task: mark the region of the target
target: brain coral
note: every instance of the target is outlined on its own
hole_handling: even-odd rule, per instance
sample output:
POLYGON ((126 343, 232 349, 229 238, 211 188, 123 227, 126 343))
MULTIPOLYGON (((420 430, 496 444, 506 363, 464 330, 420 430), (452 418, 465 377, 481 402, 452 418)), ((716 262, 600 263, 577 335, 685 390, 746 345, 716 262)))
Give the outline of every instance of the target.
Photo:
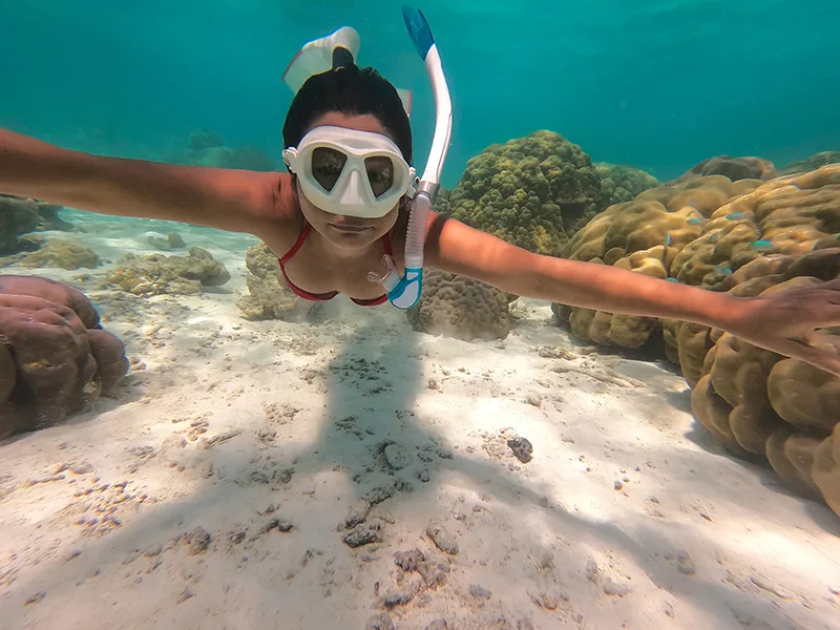
MULTIPOLYGON (((745 297, 812 286, 840 277, 840 165, 829 165, 812 172, 762 182, 755 180, 732 182, 721 176, 692 178, 642 193, 634 202, 612 207, 575 235, 566 248, 569 257, 627 268, 745 297), (662 206, 644 207, 652 197, 662 206)), ((801 362, 760 349, 723 332, 699 325, 662 320, 669 358, 677 360, 692 389, 692 405, 695 416, 727 450, 751 460, 768 462, 788 486, 807 496, 821 498, 840 515, 840 433, 837 410, 840 406, 840 379, 801 362)), ((634 320, 635 329, 623 318, 556 306, 556 314, 571 316, 572 331, 593 341, 621 343, 646 330, 634 320)))
POLYGON ((815 154, 804 160, 791 163, 782 170, 783 175, 793 174, 811 171, 830 164, 840 164, 840 151, 823 151, 815 154))
POLYGON ((476 280, 450 273, 430 269, 425 272, 423 294, 418 304, 407 312, 409 321, 415 330, 436 335, 442 334, 464 340, 505 338, 509 332, 510 324, 508 313, 509 295, 476 280))
MULTIPOLYGON (((665 185, 643 192, 632 202, 613 205, 596 217, 574 235, 565 248, 564 256, 571 259, 610 265, 664 279, 669 277, 674 261, 686 247, 700 235, 703 225, 716 209, 731 199, 755 188, 761 182, 745 180, 734 183, 720 175, 696 178, 674 185, 665 185)), ((553 304, 552 309, 559 320, 569 323, 574 334, 583 339, 606 345, 611 343, 634 349, 645 344, 658 325, 655 319, 624 316, 553 304)))
POLYGON ((671 274, 683 283, 723 291, 727 290, 737 283, 734 273, 749 262, 770 254, 797 254, 837 246, 840 235, 840 165, 831 165, 806 174, 774 179, 718 208, 704 225, 700 236, 683 250, 673 261, 671 274))
MULTIPOLYGON (((798 284, 833 280, 840 276, 840 248, 820 250, 799 255, 774 255, 755 259, 733 274, 733 286, 729 292, 742 297, 753 297, 774 286, 797 279, 798 284)), ((718 339, 721 333, 700 325, 663 319, 663 325, 666 331, 666 342, 671 350, 669 357, 679 363, 683 374, 692 386, 696 383, 703 371, 703 362, 706 354, 718 339)), ((790 284, 786 284, 790 288, 795 288, 790 284)))
MULTIPOLYGON (((837 246, 840 235, 840 165, 830 165, 813 172, 762 182, 750 179, 733 182, 724 176, 696 177, 646 191, 630 203, 612 206, 595 218, 569 241, 563 254, 568 258, 624 267, 641 273, 718 291, 727 291, 758 271, 754 265, 746 274, 739 271, 753 261, 785 254, 800 254, 837 246)), ((657 324, 649 319, 645 325, 639 319, 587 311, 556 304, 552 308, 560 321, 568 322, 576 336, 602 344, 613 343, 631 348, 643 345, 657 324)), ((675 359, 679 334, 688 342, 696 327, 665 322, 664 330, 668 356, 675 359)), ((686 374, 691 381, 695 368, 686 374)))
MULTIPOLYGON (((737 455, 752 459, 766 459, 788 486, 806 496, 823 498, 836 513, 840 514, 840 422, 837 415, 840 404, 840 378, 793 359, 785 358, 742 342, 731 335, 717 333, 714 345, 706 355, 700 377, 692 393, 692 408, 696 417, 722 445, 737 455)), ((797 277, 772 287, 765 292, 789 290, 822 282, 815 278, 797 277)))
POLYGON ((771 161, 755 157, 746 157, 734 158, 724 155, 710 158, 698 164, 678 178, 677 182, 688 180, 698 176, 721 175, 725 176, 732 181, 738 181, 744 179, 750 179, 767 180, 779 175, 771 161))
POLYGON ((559 256, 569 233, 608 205, 609 195, 601 188, 601 179, 587 154, 558 134, 543 129, 523 138, 489 146, 479 155, 469 160, 465 171, 456 187, 448 197, 449 216, 533 252, 559 256))
POLYGON ((64 284, 38 277, 0 275, 0 367, 0 440, 16 432, 33 430, 57 423, 89 401, 113 390, 129 369, 123 344, 117 337, 102 329, 97 311, 84 294, 64 284))

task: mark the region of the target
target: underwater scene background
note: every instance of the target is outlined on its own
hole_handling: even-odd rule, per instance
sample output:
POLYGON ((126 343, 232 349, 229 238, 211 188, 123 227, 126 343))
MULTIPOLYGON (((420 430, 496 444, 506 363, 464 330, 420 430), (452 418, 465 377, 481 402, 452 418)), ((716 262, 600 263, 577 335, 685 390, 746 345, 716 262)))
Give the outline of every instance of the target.
MULTIPOLYGON (((304 303, 279 280, 276 254, 256 237, 168 221, 122 218, 0 192, 0 628, 348 628, 418 630, 601 628, 836 629, 840 602, 840 378, 699 324, 620 315, 518 297, 465 277, 428 269, 421 303, 406 314, 389 307, 359 309, 342 295, 328 303, 304 303), (57 337, 29 327, 12 301, 45 295, 73 321, 57 337)), ((742 0, 445 2, 419 4, 435 33, 452 96, 455 125, 436 210, 535 253, 613 266, 678 283, 744 296, 824 285, 840 276, 840 3, 742 0)), ((350 24, 361 34, 360 65, 372 65, 415 97, 411 118, 419 170, 431 141, 435 106, 425 70, 405 32, 399 2, 235 0, 127 3, 0 0, 0 127, 90 153, 259 171, 281 170, 282 126, 292 95, 280 76, 302 44, 350 24)))
MULTIPOLYGON (((782 165, 837 146, 840 141, 840 71, 838 67, 840 4, 827 0, 798 3, 793 0, 651 0, 629 3, 618 0, 589 0, 497 2, 431 0, 420 7, 432 23, 453 95, 455 126, 443 182, 454 187, 467 159, 490 145, 546 128, 582 145, 594 160, 639 166, 665 182, 711 155, 759 155, 782 165)), ((360 63, 374 66, 396 85, 412 89, 417 99, 413 119, 418 149, 429 145, 434 122, 432 93, 400 18, 401 2, 378 0, 333 1, 241 0, 123 3, 88 0, 72 3, 55 0, 3 0, 0 36, 4 98, 0 108, 2 125, 79 149, 148 158, 164 158, 183 148, 190 133, 201 128, 216 130, 231 147, 258 146, 280 164, 281 127, 292 93, 281 81, 282 72, 303 43, 350 24, 361 34, 360 63)))

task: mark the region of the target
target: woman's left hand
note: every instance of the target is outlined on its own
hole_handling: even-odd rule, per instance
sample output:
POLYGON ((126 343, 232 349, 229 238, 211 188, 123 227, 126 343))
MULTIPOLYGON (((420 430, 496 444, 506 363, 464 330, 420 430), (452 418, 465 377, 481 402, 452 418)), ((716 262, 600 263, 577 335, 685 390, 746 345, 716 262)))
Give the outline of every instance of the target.
POLYGON ((840 278, 809 288, 774 292, 741 302, 742 308, 734 315, 732 323, 726 327, 727 331, 739 338, 762 348, 801 360, 840 377, 840 278))

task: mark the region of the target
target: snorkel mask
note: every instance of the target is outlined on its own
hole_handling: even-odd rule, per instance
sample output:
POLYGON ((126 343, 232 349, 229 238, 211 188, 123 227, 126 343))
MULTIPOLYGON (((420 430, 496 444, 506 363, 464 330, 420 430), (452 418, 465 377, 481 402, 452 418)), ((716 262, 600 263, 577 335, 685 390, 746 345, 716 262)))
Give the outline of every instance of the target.
MULTIPOLYGON (((282 153, 287 166, 299 179, 302 191, 309 201, 322 210, 336 214, 376 219, 390 212, 403 196, 411 200, 405 251, 405 273, 401 275, 393 258, 386 255, 383 260, 389 272, 383 277, 369 272, 368 279, 383 285, 392 304, 403 310, 416 305, 422 292, 423 252, 427 221, 440 186, 440 176, 451 136, 452 114, 451 102, 438 51, 428 24, 420 11, 411 7, 403 7, 403 18, 416 50, 425 63, 433 87, 436 106, 436 125, 431 150, 421 180, 417 181, 414 169, 407 164, 396 144, 382 134, 328 126, 316 127, 304 136, 297 147, 289 147, 282 153)), ((295 93, 311 75, 330 70, 333 66, 334 50, 344 48, 356 59, 359 46, 359 34, 351 27, 343 27, 331 35, 309 43, 303 47, 284 73, 283 79, 295 93)), ((410 114, 411 93, 397 89, 405 109, 410 114)))
POLYGON ((310 202, 322 210, 335 214, 367 218, 379 218, 391 212, 403 196, 413 197, 415 192, 415 170, 406 163, 399 148, 390 138, 381 134, 331 126, 319 126, 308 132, 296 148, 288 148, 283 153, 284 160, 291 171, 297 175, 303 193, 310 202))

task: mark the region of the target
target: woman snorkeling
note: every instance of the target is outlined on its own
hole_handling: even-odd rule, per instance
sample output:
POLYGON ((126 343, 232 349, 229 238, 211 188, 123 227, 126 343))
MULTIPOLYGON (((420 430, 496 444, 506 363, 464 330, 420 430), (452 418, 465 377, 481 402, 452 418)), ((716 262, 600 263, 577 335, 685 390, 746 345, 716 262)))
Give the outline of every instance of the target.
POLYGON ((840 281, 817 287, 748 299, 665 281, 618 268, 534 254, 430 210, 449 136, 448 97, 431 35, 420 28, 411 34, 431 73, 439 109, 438 125, 429 164, 419 184, 413 168, 413 146, 405 96, 374 70, 356 66, 352 28, 311 43, 302 50, 284 77, 296 92, 283 127, 287 173, 267 173, 168 164, 98 156, 65 149, 0 128, 0 191, 99 213, 177 221, 255 235, 278 255, 284 280, 295 293, 307 300, 327 300, 342 292, 364 307, 392 302, 403 309, 417 300, 423 266, 472 277, 512 294, 620 314, 677 319, 719 328, 751 343, 840 375, 840 339, 829 330, 840 325, 840 281), (330 64, 321 72, 310 71, 326 58, 330 64))

